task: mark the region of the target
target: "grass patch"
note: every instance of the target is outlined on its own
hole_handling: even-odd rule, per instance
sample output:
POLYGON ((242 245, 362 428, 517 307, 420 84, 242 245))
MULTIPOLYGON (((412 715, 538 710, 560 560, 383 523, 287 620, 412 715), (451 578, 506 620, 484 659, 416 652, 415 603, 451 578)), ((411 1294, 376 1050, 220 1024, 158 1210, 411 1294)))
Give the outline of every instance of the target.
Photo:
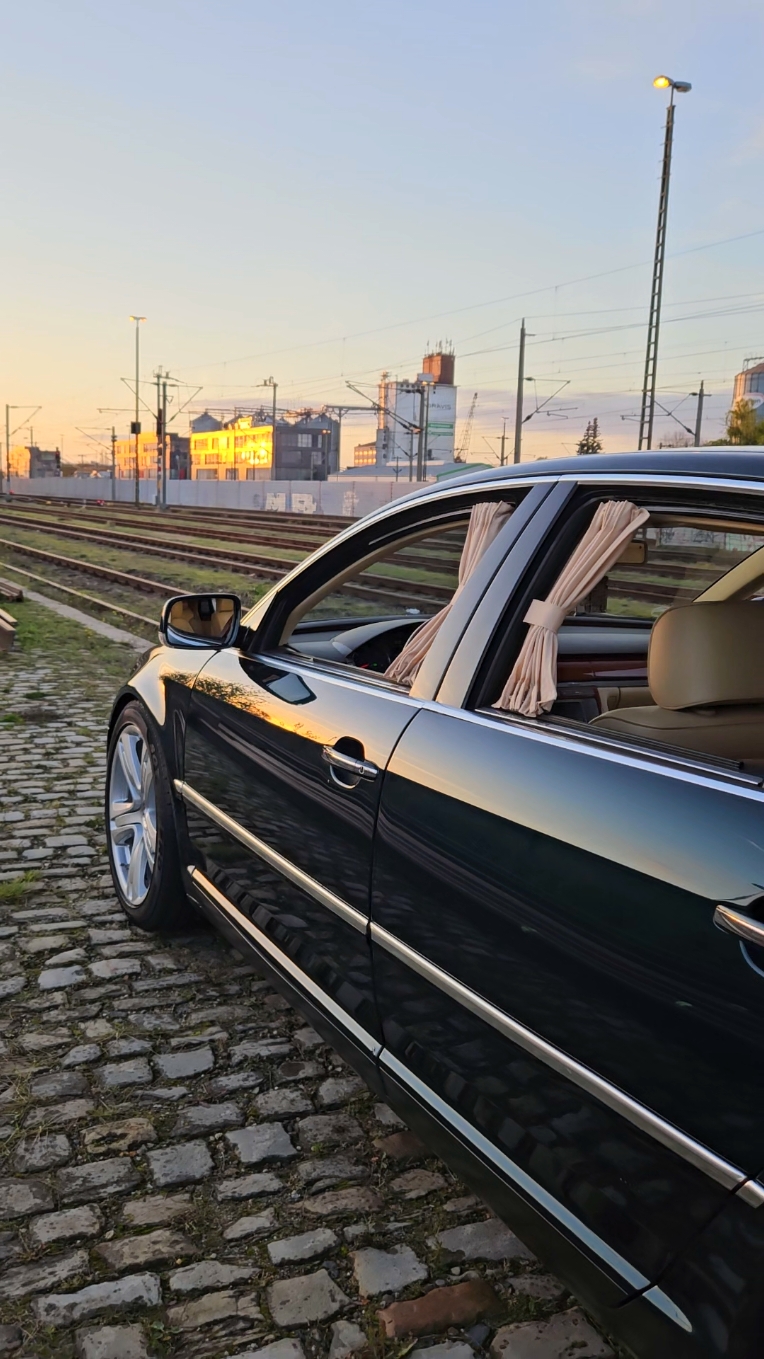
MULTIPOLYGON (((60 616, 43 606, 25 600, 14 605, 14 615, 18 623, 14 648, 0 668, 0 709, 8 706, 7 696, 14 679, 14 657, 31 653, 45 653, 66 659, 76 690, 87 692, 89 680, 98 685, 99 695, 103 696, 103 679, 111 681, 115 688, 126 680, 132 672, 137 655, 134 651, 91 632, 76 622, 60 616)), ((67 694, 46 693, 45 698, 52 704, 66 700, 67 694)), ((12 710, 5 715, 12 718, 17 716, 12 710)))
POLYGON ((38 877, 38 873, 33 870, 28 870, 19 877, 10 881, 0 883, 0 904, 14 904, 24 899, 33 883, 38 877))

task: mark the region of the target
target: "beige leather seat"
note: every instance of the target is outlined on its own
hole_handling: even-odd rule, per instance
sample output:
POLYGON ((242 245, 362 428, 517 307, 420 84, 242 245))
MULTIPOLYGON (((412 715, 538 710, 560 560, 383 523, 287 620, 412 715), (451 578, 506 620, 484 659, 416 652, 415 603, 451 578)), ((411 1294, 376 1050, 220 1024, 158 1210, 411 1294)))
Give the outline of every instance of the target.
POLYGON ((635 737, 642 737, 737 761, 764 761, 764 604, 745 602, 696 603, 668 610, 654 623, 648 654, 648 683, 654 704, 604 712, 594 719, 592 725, 635 737))

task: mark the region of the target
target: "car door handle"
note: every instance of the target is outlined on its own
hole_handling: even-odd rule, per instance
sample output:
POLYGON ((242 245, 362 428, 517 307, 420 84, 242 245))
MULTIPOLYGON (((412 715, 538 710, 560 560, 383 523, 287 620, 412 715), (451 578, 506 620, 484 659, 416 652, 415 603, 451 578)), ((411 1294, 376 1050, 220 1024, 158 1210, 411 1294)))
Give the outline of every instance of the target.
POLYGON ((715 909, 713 918, 714 924, 721 929, 731 933, 751 943, 764 946, 764 923, 733 908, 723 904, 718 904, 715 909))
POLYGON ((373 780, 379 775, 379 768, 371 762, 348 755, 332 746, 325 745, 322 749, 322 758, 330 767, 331 771, 337 770, 352 778, 359 779, 373 780))

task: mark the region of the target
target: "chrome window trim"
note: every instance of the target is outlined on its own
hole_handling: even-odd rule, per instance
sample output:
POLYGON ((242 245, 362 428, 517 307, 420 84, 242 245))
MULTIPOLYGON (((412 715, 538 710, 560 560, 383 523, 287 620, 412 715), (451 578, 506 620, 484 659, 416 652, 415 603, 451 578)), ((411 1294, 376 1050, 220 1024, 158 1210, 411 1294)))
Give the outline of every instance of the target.
MULTIPOLYGON (((415 497, 421 493, 415 491, 390 502, 349 525, 299 562, 260 599, 242 617, 242 625, 250 627, 250 621, 262 611, 275 592, 292 582, 306 564, 317 562, 330 551, 356 534, 385 521, 399 512, 416 504, 415 497)), ((529 489, 538 484, 554 484, 556 478, 549 474, 545 477, 537 475, 518 478, 499 479, 477 485, 450 486, 435 494, 421 495, 421 502, 424 507, 432 507, 436 514, 438 506, 444 505, 448 510, 448 502, 460 496, 471 495, 478 501, 484 493, 499 490, 510 491, 515 488, 529 489)))
MULTIPOLYGON (((497 723, 528 739, 540 741, 566 749, 574 748, 592 756, 650 772, 658 772, 680 780, 764 802, 764 787, 752 784, 754 776, 725 771, 715 772, 699 759, 696 766, 690 755, 686 760, 669 752, 645 751, 619 744, 614 734, 572 730, 564 733, 536 724, 533 719, 501 711, 472 710, 451 706, 434 699, 418 699, 387 681, 382 684, 379 691, 389 701, 414 709, 446 714, 463 721, 475 722, 492 727, 497 723)), ((320 672, 324 678, 342 687, 373 686, 376 680, 357 680, 351 669, 330 661, 324 670, 322 661, 263 652, 254 654, 251 659, 267 664, 278 664, 310 678, 311 670, 320 672)))
POLYGON ((726 1161, 605 1079, 511 1017, 383 928, 371 921, 372 940, 458 1003, 556 1072, 591 1095, 674 1153, 729 1190, 738 1190, 746 1180, 745 1172, 726 1161))
POLYGON ((563 732, 537 723, 535 719, 499 710, 492 711, 481 708, 473 711, 462 709, 446 709, 452 715, 492 727, 495 722, 526 738, 565 749, 573 747, 576 751, 615 763, 653 773, 659 773, 678 780, 764 802, 764 786, 752 775, 724 770, 715 770, 700 759, 695 763, 691 754, 685 759, 668 751, 648 750, 618 742, 617 735, 603 732, 567 730, 563 732))
POLYGON ((234 921, 262 950, 266 952, 315 1000, 336 1020, 341 1023, 356 1040, 369 1050, 376 1060, 383 1046, 361 1026, 299 967, 291 958, 232 903, 206 876, 199 868, 189 865, 188 870, 192 881, 202 888, 219 909, 234 921))
POLYGON ((174 787, 179 796, 239 841, 276 871, 280 873, 359 932, 366 934, 368 924, 367 917, 323 886, 292 862, 273 849, 204 797, 183 780, 174 779, 174 787))
MULTIPOLYGON (((485 493, 557 482, 576 482, 588 487, 593 485, 616 486, 628 482, 635 486, 680 487, 688 486, 713 490, 723 488, 734 491, 764 495, 764 483, 703 474, 653 473, 631 471, 625 468, 622 472, 598 472, 587 470, 564 472, 538 472, 521 477, 494 477, 478 484, 462 485, 454 484, 435 494, 421 495, 422 504, 437 506, 464 494, 473 494, 478 498, 485 493)), ((420 492, 415 491, 391 502, 350 525, 319 548, 307 560, 319 560, 328 550, 351 536, 363 527, 383 522, 400 510, 411 506, 420 492)), ((300 562, 273 589, 279 589, 294 578, 305 562, 300 562)), ((241 618, 245 627, 265 601, 259 601, 241 618)))
POLYGON ((718 491, 724 489, 735 492, 742 492, 764 495, 764 481, 751 481, 729 478, 721 474, 717 476, 698 474, 632 472, 625 468, 623 472, 609 472, 581 471, 577 473, 558 473, 557 480, 568 482, 578 482, 588 487, 592 485, 621 485, 626 482, 638 487, 647 486, 683 488, 687 486, 718 491))

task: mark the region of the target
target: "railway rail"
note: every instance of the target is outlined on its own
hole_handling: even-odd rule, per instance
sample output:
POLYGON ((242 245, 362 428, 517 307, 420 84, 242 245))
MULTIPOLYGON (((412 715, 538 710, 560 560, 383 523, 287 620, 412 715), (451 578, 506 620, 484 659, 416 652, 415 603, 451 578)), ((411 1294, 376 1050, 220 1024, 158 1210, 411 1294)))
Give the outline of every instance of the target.
MULTIPOLYGON (((124 534, 105 529, 81 528, 37 520, 15 512, 9 513, 0 512, 0 524, 20 527, 29 531, 117 548, 141 548, 150 552, 153 556, 188 562, 194 565, 228 569, 241 573, 243 567, 251 575, 269 580, 278 580, 297 564, 299 559, 238 551, 234 549, 198 548, 146 535, 124 534)), ((415 593, 420 600, 446 603, 453 593, 453 588, 421 580, 415 584, 379 573, 369 572, 363 582, 349 582, 343 588, 362 597, 385 595, 398 598, 403 594, 410 597, 415 593)), ((423 571, 433 566, 433 559, 399 554, 397 562, 423 571)), ((455 570, 456 559, 437 558, 439 569, 455 570)))
POLYGON ((151 618, 87 593, 62 584, 49 578, 16 566, 10 563, 4 563, 4 568, 55 590, 71 596, 82 602, 86 602, 105 611, 118 614, 134 622, 138 622, 155 628, 158 623, 158 618, 151 618))
MULTIPOLYGON (((0 522, 19 523, 31 528, 49 527, 61 536, 76 529, 102 534, 117 534, 123 529, 137 528, 144 534, 149 533, 152 543, 178 549, 177 535, 190 531, 185 524, 152 522, 148 516, 111 517, 105 526, 99 516, 82 512, 71 512, 63 518, 53 510, 30 514, 13 508, 6 519, 0 515, 0 522)), ((416 569, 452 572, 457 571, 461 545, 457 542, 451 551, 446 540, 435 553, 424 545, 396 554, 396 564, 416 569)), ((287 549, 313 550, 328 540, 324 534, 306 541, 304 535, 286 537, 259 533, 243 540, 255 544, 287 549)), ((194 538, 212 538, 219 542, 229 540, 238 544, 243 541, 239 530, 203 528, 194 525, 192 530, 194 538)), ((237 548, 224 549, 207 547, 207 556, 214 556, 220 553, 244 562, 258 561, 262 565, 270 565, 274 557, 249 552, 243 553, 237 548)), ((143 544, 145 540, 130 532, 124 542, 143 544)), ((284 558, 277 555, 275 560, 296 562, 298 558, 284 558)), ((186 543, 187 547, 194 548, 195 544, 186 543)))
MULTIPOLYGON (((181 592, 178 586, 160 582, 86 560, 55 553, 0 536, 0 547, 10 551, 35 558, 71 570, 75 570, 113 581, 143 592, 159 594, 166 598, 181 592)), ((407 581, 390 579, 383 585, 346 581, 341 591, 357 598, 378 599, 389 607, 391 601, 400 604, 402 595, 408 604, 417 603, 429 608, 447 603, 453 592, 440 587, 416 585, 416 591, 422 590, 421 594, 415 593, 407 581)), ((165 552, 161 554, 197 564, 206 564, 219 567, 227 565, 241 572, 241 564, 216 560, 208 563, 197 555, 165 552)), ((269 579, 279 579, 286 571, 259 567, 259 574, 269 579)), ((287 569, 296 563, 284 563, 287 569)), ((1 515, 0 522, 5 522, 1 515)))

